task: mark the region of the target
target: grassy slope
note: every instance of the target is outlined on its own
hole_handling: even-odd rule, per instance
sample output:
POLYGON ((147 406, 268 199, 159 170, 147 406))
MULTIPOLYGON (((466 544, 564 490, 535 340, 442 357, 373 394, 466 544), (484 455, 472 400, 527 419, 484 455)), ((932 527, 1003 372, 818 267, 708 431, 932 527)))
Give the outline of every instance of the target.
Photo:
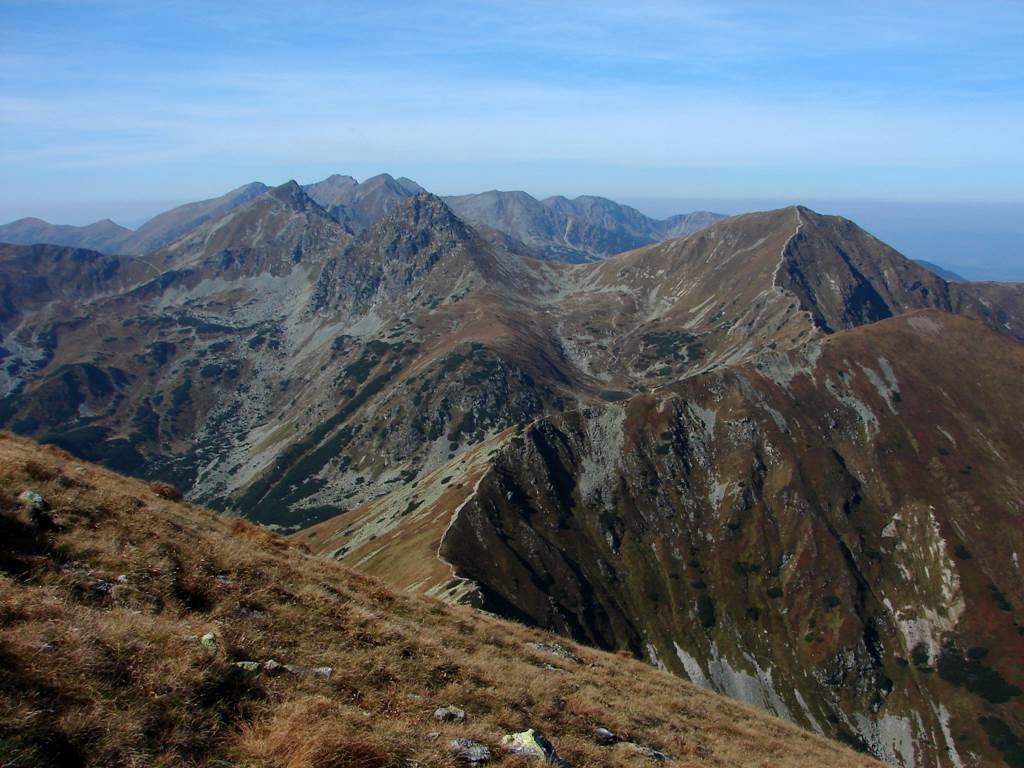
POLYGON ((573 646, 581 664, 527 648, 524 643, 552 637, 467 609, 395 593, 379 583, 244 522, 160 498, 145 484, 78 462, 62 451, 0 433, 0 766, 235 765, 306 766, 452 765, 445 743, 459 735, 480 740, 496 753, 495 763, 513 764, 522 758, 500 757, 496 748, 502 734, 535 725, 576 765, 642 765, 647 760, 623 747, 599 747, 590 736, 596 724, 667 752, 684 766, 874 766, 874 761, 628 658, 573 646), (235 660, 268 660, 334 669, 330 678, 252 675, 232 665, 235 660), (16 500, 29 487, 47 498, 52 526, 36 521, 16 500), (463 725, 436 724, 432 710, 447 703, 464 708, 469 716, 463 725), (215 655, 195 639, 212 630, 219 641, 215 655))

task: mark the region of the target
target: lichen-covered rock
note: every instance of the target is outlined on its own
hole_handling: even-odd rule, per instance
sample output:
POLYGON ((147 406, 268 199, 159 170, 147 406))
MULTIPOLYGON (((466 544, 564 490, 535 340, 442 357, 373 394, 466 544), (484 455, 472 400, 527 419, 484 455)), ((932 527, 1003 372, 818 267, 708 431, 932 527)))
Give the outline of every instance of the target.
POLYGON ((506 735, 502 737, 501 743, 503 748, 509 753, 526 755, 539 758, 564 768, 568 768, 569 763, 559 758, 551 742, 535 729, 530 728, 525 731, 506 735))
POLYGON ((257 673, 260 671, 261 665, 259 661, 237 661, 233 665, 249 673, 257 673))
POLYGON ((199 639, 200 644, 211 653, 215 653, 217 650, 217 643, 216 638, 213 632, 208 632, 199 639))

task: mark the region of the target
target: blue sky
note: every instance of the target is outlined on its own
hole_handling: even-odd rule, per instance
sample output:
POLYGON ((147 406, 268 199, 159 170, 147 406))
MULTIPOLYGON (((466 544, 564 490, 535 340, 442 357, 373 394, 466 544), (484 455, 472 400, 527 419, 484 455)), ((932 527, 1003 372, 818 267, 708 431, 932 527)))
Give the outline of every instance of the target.
POLYGON ((69 221, 111 214, 137 219, 167 204, 216 194, 250 180, 308 182, 338 171, 364 177, 384 170, 411 177, 438 194, 518 187, 539 195, 589 193, 630 200, 896 201, 922 203, 973 201, 1024 205, 1024 4, 1013 2, 580 2, 260 2, 0 1, 0 220, 33 213, 69 221))

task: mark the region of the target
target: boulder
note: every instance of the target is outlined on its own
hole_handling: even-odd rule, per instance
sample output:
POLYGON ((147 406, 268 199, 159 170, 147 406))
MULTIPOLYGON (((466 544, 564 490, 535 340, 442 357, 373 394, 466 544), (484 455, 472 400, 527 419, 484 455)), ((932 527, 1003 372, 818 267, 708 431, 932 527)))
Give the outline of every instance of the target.
POLYGON ((447 722, 460 723, 464 721, 466 717, 464 710, 450 706, 446 706, 435 709, 434 718, 440 721, 447 722))
POLYGON ((217 642, 213 632, 208 632, 199 639, 200 644, 210 652, 215 653, 217 649, 217 642))
POLYGON ((484 745, 472 740, 463 738, 449 740, 448 745, 451 752, 459 759, 471 764, 479 764, 489 762, 491 758, 490 750, 484 745))
POLYGON ((43 496, 37 492, 32 490, 24 490, 18 497, 18 501, 27 509, 31 512, 44 512, 47 508, 47 504, 43 496))
POLYGON ((594 730, 595 741, 599 744, 604 745, 610 745, 619 741, 618 737, 608 729, 603 727, 596 727, 594 730))
POLYGON ((532 728, 522 732, 509 734, 502 737, 501 743, 504 750, 510 753, 536 757, 564 768, 569 768, 569 763, 559 758, 551 742, 536 730, 532 728))
POLYGON ((275 660, 271 659, 262 664, 262 669, 264 673, 273 676, 289 671, 286 667, 275 660))
POLYGON ((284 670, 302 677, 308 677, 310 676, 325 680, 329 679, 333 671, 331 667, 326 666, 316 667, 308 667, 300 665, 286 664, 283 666, 284 670))

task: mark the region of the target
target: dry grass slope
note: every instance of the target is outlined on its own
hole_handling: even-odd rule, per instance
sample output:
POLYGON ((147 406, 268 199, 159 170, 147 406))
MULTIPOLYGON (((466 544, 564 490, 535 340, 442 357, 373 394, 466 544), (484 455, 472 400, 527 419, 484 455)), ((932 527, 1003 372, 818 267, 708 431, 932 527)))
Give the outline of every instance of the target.
POLYGON ((16 437, 0 434, 0 766, 278 766, 290 768, 455 764, 446 744, 453 737, 473 738, 491 747, 495 764, 512 765, 523 759, 501 755, 497 745, 503 733, 535 726, 550 737, 561 756, 576 765, 644 765, 648 760, 622 746, 599 746, 592 737, 596 725, 668 753, 678 766, 876 766, 875 761, 629 659, 569 644, 579 663, 527 648, 525 643, 553 638, 472 610, 403 595, 247 523, 164 498, 168 494, 16 437), (269 661, 334 669, 328 680, 314 675, 250 673, 234 665, 239 660, 269 661), (438 724, 433 709, 450 703, 467 711, 464 724, 438 724), (33 513, 17 500, 25 489, 37 490, 48 501, 49 513, 33 513), (218 645, 212 653, 197 640, 212 630, 218 645))

